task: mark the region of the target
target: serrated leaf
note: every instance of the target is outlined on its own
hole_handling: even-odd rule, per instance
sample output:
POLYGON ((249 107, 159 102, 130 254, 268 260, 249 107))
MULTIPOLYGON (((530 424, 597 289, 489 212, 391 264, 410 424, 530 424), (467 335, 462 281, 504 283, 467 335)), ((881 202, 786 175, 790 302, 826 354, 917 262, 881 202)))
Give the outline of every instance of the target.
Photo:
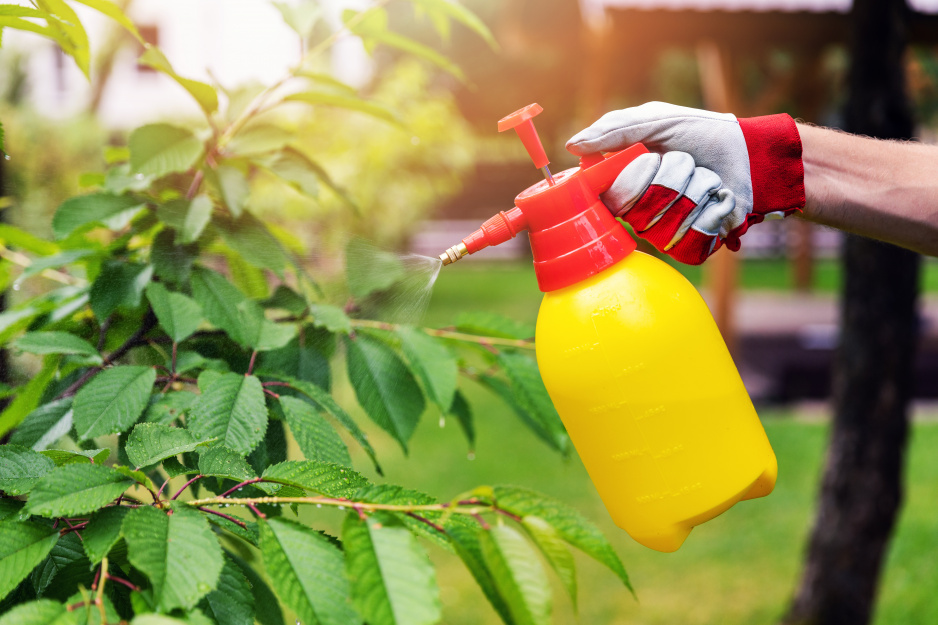
POLYGON ((453 398, 448 414, 455 417, 464 433, 469 444, 470 450, 474 449, 476 437, 473 418, 471 408, 461 391, 457 390, 453 398))
POLYGON ((237 308, 240 303, 246 299, 245 295, 241 292, 220 274, 208 269, 198 267, 193 269, 191 278, 192 296, 199 303, 205 316, 214 326, 225 331, 235 340, 240 339, 240 318, 237 308))
POLYGON ((133 23, 116 4, 108 0, 75 0, 78 2, 90 7, 103 14, 115 21, 125 28, 140 44, 144 44, 144 41, 133 23))
POLYGON ((395 438, 406 453, 408 441, 412 435, 425 408, 423 394, 413 375, 396 353, 384 344, 365 335, 360 335, 355 339, 346 339, 347 353, 347 367, 349 378, 359 402, 371 419, 395 438))
POLYGON ((270 465, 286 461, 287 457, 287 444, 286 429, 282 420, 282 414, 277 403, 271 406, 272 417, 269 421, 268 428, 263 441, 257 446, 247 458, 248 462, 257 473, 261 473, 270 465))
POLYGON ((18 585, 50 552, 58 540, 58 531, 50 526, 12 520, 0 521, 0 600, 18 585))
POLYGON ((253 300, 245 300, 238 305, 238 310, 240 322, 240 335, 239 342, 245 346, 256 351, 267 351, 282 348, 297 335, 298 329, 294 323, 276 323, 267 319, 261 306, 253 300))
POLYGON ((565 436, 558 438, 555 434, 544 427, 542 420, 528 413, 518 402, 509 384, 503 379, 483 374, 478 377, 479 382, 491 390, 507 404, 529 429, 554 449, 563 453, 567 453, 569 439, 565 436))
POLYGON ((181 229, 180 230, 182 244, 186 244, 193 243, 198 240, 206 226, 209 222, 211 217, 213 206, 211 199, 206 194, 198 194, 190 203, 181 229))
POLYGON ((459 314, 456 319, 455 324, 458 330, 474 334, 501 338, 518 339, 529 339, 535 336, 535 327, 496 313, 476 311, 468 311, 459 314))
POLYGON ((14 347, 22 351, 35 354, 72 354, 97 357, 100 362, 100 357, 97 351, 90 343, 75 335, 67 332, 49 331, 29 332, 21 337, 14 343, 14 347))
POLYGON ((300 102, 316 106, 320 105, 334 107, 359 112, 402 128, 404 125, 396 113, 378 103, 342 94, 319 91, 305 91, 285 96, 284 101, 300 102))
POLYGON ((150 283, 146 289, 146 295, 161 326, 175 343, 179 343, 193 334, 198 328, 202 320, 202 309, 198 303, 182 293, 168 291, 161 283, 150 283))
POLYGON ((352 328, 350 319, 342 309, 338 307, 326 304, 310 304, 309 309, 313 320, 312 322, 315 327, 319 327, 331 332, 338 332, 346 334, 350 333, 352 328))
POLYGON ((15 496, 28 493, 41 478, 55 468, 55 464, 52 460, 33 450, 16 445, 9 444, 0 446, 0 490, 4 491, 6 495, 15 496))
POLYGON ((251 585, 251 591, 254 598, 256 610, 256 619, 262 625, 283 625, 284 621, 279 602, 267 583, 257 572, 255 568, 231 552, 227 552, 228 556, 239 568, 251 585))
POLYGON ((193 96, 206 115, 214 113, 218 107, 218 97, 215 89, 206 83, 182 77, 175 72, 168 60, 160 49, 151 45, 147 45, 144 54, 139 57, 138 63, 149 67, 165 74, 171 78, 193 96))
POLYGON ((285 604, 294 610, 301 621, 326 625, 354 625, 362 622, 349 603, 349 585, 344 574, 344 560, 342 552, 319 533, 296 522, 280 518, 274 518, 260 524, 260 542, 265 568, 277 593, 285 604))
POLYGON ((65 237, 78 228, 87 224, 103 224, 108 220, 124 214, 134 214, 145 206, 135 197, 124 195, 115 195, 108 193, 95 193, 87 195, 77 196, 68 199, 60 205, 53 216, 52 227, 54 235, 60 239, 65 237))
POLYGON ((254 625, 255 606, 254 598, 251 592, 251 586, 239 568, 230 559, 225 558, 216 589, 206 595, 205 600, 209 608, 207 615, 211 617, 217 625, 254 625))
POLYGON ((296 138, 295 132, 276 124, 265 122, 255 122, 247 125, 234 136, 229 143, 226 151, 239 157, 252 156, 257 156, 270 153, 281 149, 296 138))
POLYGON ((297 190, 313 198, 318 197, 319 185, 319 169, 313 166, 312 161, 300 151, 288 146, 279 151, 275 158, 270 162, 268 169, 277 176, 288 183, 297 190))
POLYGON ((11 498, 0 498, 0 520, 13 519, 24 521, 28 519, 28 515, 21 518, 20 517, 26 502, 11 498))
POLYGON ((377 472, 381 475, 382 471, 376 458, 374 450, 365 434, 348 414, 334 399, 327 391, 312 383, 285 376, 269 376, 286 383, 307 397, 335 418, 347 429, 354 439, 366 452, 372 461, 377 472))
POLYGON ((200 451, 198 465, 199 473, 203 475, 229 478, 238 481, 242 481, 254 478, 256 474, 244 458, 236 452, 224 446, 216 445, 200 451))
POLYGON ((628 589, 632 590, 626 571, 611 545, 600 530, 576 510, 557 500, 527 489, 507 486, 495 486, 494 491, 498 506, 519 516, 537 516, 553 526, 564 540, 611 569, 622 581, 628 589))
MULTIPOLYGON (((350 497, 361 488, 369 484, 368 480, 354 470, 342 465, 311 460, 287 461, 267 467, 262 476, 267 481, 301 488, 332 497, 350 497)), ((258 483, 258 487, 269 492, 276 492, 280 489, 276 484, 258 483)))
POLYGON ((130 508, 122 506, 108 506, 94 512, 82 533, 83 547, 88 558, 93 565, 97 565, 110 551, 119 540, 122 523, 130 508))
POLYGON ((49 449, 40 451, 40 453, 54 462, 55 466, 64 466, 70 464, 88 464, 93 463, 100 464, 104 464, 110 454, 110 449, 104 448, 99 449, 79 450, 73 451, 69 450, 49 449))
POLYGON ((225 243, 238 253, 250 264, 260 269, 268 269, 278 272, 282 272, 288 264, 288 259, 281 243, 262 222, 249 212, 245 212, 236 219, 220 217, 215 220, 215 224, 225 243))
POLYGON ((455 551, 477 583, 492 606, 506 625, 514 625, 514 621, 509 610, 508 606, 495 583, 493 576, 484 561, 479 536, 483 531, 479 525, 460 516, 453 516, 446 523, 447 534, 455 551))
MULTIPOLYGON (((355 493, 352 500, 373 503, 399 505, 426 505, 438 503, 436 499, 424 493, 394 485, 382 484, 364 486, 355 493)), ((438 545, 448 550, 452 550, 452 546, 445 535, 417 518, 404 514, 392 513, 396 518, 413 532, 434 542, 438 545)), ((435 511, 420 511, 419 516, 432 522, 437 521, 442 517, 442 513, 435 511)))
POLYGON ((99 373, 75 395, 73 407, 73 420, 76 433, 82 441, 99 436, 117 433, 129 429, 142 414, 148 403, 156 375, 154 368, 141 366, 118 366, 99 373))
POLYGON ((286 375, 310 382, 326 389, 330 388, 331 374, 329 360, 315 347, 308 344, 301 347, 295 339, 280 349, 265 352, 259 357, 258 371, 286 375))
POLYGON ((0 625, 83 625, 80 610, 69 611, 66 605, 49 599, 41 599, 15 606, 11 610, 0 617, 0 625))
POLYGON ((154 269, 154 275, 165 283, 177 285, 188 285, 193 263, 198 253, 198 248, 196 244, 180 245, 176 244, 177 232, 171 229, 165 229, 160 231, 154 239, 150 251, 150 261, 154 269))
MULTIPOLYGON (((187 411, 198 396, 194 393, 186 391, 171 391, 164 394, 156 394, 152 396, 144 415, 144 421, 150 423, 159 423, 165 425, 169 425, 181 417, 187 411)), ((185 368, 178 367, 176 373, 185 373, 185 368)))
POLYGON ((163 460, 181 453, 194 451, 200 446, 205 444, 205 440, 198 440, 187 430, 154 423, 141 423, 135 426, 128 439, 125 450, 130 461, 135 467, 147 467, 163 460))
POLYGON ((342 537, 346 559, 346 573, 351 584, 352 600, 359 612, 370 625, 427 625, 438 622, 441 617, 441 606, 434 568, 423 549, 419 546, 414 535, 390 515, 375 514, 362 521, 357 514, 349 513, 343 525, 342 537))
POLYGON ((34 569, 30 577, 31 584, 36 591, 38 597, 46 597, 64 600, 77 589, 79 585, 90 585, 93 580, 90 561, 86 556, 82 547, 82 539, 72 532, 61 537, 43 562, 34 569))
POLYGON ((102 321, 117 309, 133 309, 140 306, 144 290, 151 280, 154 266, 120 261, 114 261, 105 264, 92 285, 89 294, 91 308, 97 318, 102 321))
POLYGON ((238 524, 223 517, 207 513, 206 517, 209 523, 238 537, 255 546, 258 546, 258 532, 255 523, 251 522, 245 523, 246 527, 242 527, 238 524))
POLYGON ((58 467, 41 478, 34 486, 27 504, 28 513, 48 517, 72 517, 92 512, 106 505, 123 493, 132 484, 131 480, 112 468, 94 464, 76 464, 58 467))
POLYGON ((0 415, 0 436, 18 425, 37 408, 45 390, 49 385, 56 373, 61 357, 57 355, 49 355, 44 358, 42 367, 39 372, 24 385, 18 389, 16 397, 5 407, 0 415))
POLYGON ((347 447, 329 422, 308 402, 288 396, 282 396, 279 400, 287 423, 293 436, 306 459, 327 462, 345 466, 351 466, 351 460, 347 447))
POLYGON ((250 191, 250 184, 245 173, 233 165, 219 164, 214 171, 214 177, 225 205, 234 218, 238 218, 245 209, 246 204, 250 191))
POLYGON ((551 597, 549 581, 535 551, 516 529, 507 525, 498 525, 479 534, 479 538, 482 557, 500 594, 504 598, 513 619, 519 625, 549 625, 551 621, 551 597))
POLYGON ((121 530, 128 547, 128 557, 132 565, 150 579, 154 599, 160 611, 169 611, 175 608, 192 609, 199 600, 216 587, 224 563, 221 548, 207 521, 202 514, 184 507, 177 507, 171 516, 153 507, 145 506, 133 510, 125 519, 121 530))
POLYGON ((72 57, 76 64, 85 76, 89 78, 90 50, 88 36, 79 18, 72 8, 62 0, 37 0, 38 6, 49 14, 46 18, 49 28, 64 52, 72 57))
POLYGON ((131 134, 128 141, 130 152, 130 165, 133 172, 160 178, 168 174, 178 172, 186 172, 194 166, 204 150, 202 143, 189 129, 164 123, 146 125, 135 129, 131 134))
POLYGON ((539 424, 541 428, 550 435, 559 450, 566 451, 569 446, 569 438, 557 412, 552 403, 540 375, 535 359, 515 353, 500 352, 497 359, 510 381, 513 396, 519 407, 539 424))
POLYGON ((445 415, 453 403, 457 385, 458 367, 456 360, 443 343, 432 338, 424 332, 414 327, 400 327, 397 334, 401 340, 403 351, 416 375, 420 380, 429 397, 445 415))
POLYGON ((572 555, 558 532, 547 522, 537 516, 527 516, 522 519, 522 526, 537 547, 559 577, 570 598, 575 611, 577 607, 577 583, 575 565, 572 555))
POLYGON ((201 395, 195 400, 189 412, 187 426, 195 435, 204 439, 217 438, 219 442, 241 454, 246 455, 263 439, 268 418, 261 381, 253 375, 241 375, 233 373, 223 373, 205 387, 201 395))

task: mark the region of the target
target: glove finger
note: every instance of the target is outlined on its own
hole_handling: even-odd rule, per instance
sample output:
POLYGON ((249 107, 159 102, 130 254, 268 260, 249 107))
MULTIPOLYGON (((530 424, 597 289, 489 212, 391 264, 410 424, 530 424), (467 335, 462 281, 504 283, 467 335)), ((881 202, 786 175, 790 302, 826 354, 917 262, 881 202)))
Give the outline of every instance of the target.
POLYGON ((669 212, 674 204, 679 201, 694 175, 695 167, 693 159, 689 154, 682 152, 668 152, 662 156, 659 168, 646 192, 623 217, 638 233, 642 233, 654 225, 669 212))
POLYGON ((680 139, 682 133, 676 131, 679 126, 689 121, 702 121, 711 120, 724 122, 729 121, 735 122, 735 116, 657 102, 649 102, 639 106, 609 112, 587 128, 574 135, 566 144, 567 151, 579 156, 600 152, 620 150, 640 141, 647 147, 666 151, 674 146, 668 145, 675 139, 680 139))
POLYGON ((616 217, 623 217, 645 193, 658 171, 662 160, 658 154, 648 153, 638 157, 626 166, 618 176, 609 189, 601 197, 602 201, 616 217))
POLYGON ((712 223, 720 224, 720 216, 725 219, 732 214, 737 205, 734 194, 728 189, 723 188, 714 193, 695 214, 688 215, 677 232, 685 231, 680 236, 676 236, 672 243, 667 246, 664 251, 673 258, 683 263, 696 265, 701 263, 720 247, 721 239, 717 232, 721 227, 712 228, 712 223))

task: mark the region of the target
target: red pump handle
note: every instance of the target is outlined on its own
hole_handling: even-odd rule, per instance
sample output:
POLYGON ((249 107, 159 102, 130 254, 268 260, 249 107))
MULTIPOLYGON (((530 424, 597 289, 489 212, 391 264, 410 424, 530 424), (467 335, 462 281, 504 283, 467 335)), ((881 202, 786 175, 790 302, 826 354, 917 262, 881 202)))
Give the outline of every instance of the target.
POLYGON ((538 104, 534 103, 516 111, 500 120, 498 124, 498 131, 503 132, 513 128, 517 133, 537 169, 547 166, 550 162, 548 158, 532 121, 533 117, 541 113, 544 109, 538 104))

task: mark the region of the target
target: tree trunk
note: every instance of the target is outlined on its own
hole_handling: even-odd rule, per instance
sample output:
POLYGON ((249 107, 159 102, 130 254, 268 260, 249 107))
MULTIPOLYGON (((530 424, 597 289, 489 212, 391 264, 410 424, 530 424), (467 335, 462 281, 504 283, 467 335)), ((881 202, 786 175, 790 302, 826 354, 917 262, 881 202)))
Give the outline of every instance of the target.
MULTIPOLYGON (((908 432, 909 405, 917 329, 916 306, 920 257, 910 251, 856 236, 848 236, 844 252, 845 281, 842 299, 842 336, 835 363, 834 418, 819 503, 801 583, 785 623, 809 625, 864 625, 870 621, 883 559, 901 502, 903 458, 908 432)), ((911 137, 913 124, 905 87, 903 58, 907 9, 903 0, 853 0, 854 26, 848 100, 845 111, 845 131, 894 140, 911 137)))

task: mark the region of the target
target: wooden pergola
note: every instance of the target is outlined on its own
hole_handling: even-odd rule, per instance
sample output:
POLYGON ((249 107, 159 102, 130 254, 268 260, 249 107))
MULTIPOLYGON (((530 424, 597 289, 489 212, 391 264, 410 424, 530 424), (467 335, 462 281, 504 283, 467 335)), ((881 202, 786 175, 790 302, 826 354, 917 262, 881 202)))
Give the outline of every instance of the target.
MULTIPOLYGON (((829 105, 832 90, 823 71, 823 56, 834 46, 847 46, 850 35, 850 0, 579 0, 584 15, 586 56, 579 108, 584 119, 590 120, 615 107, 614 100, 645 85, 660 55, 675 48, 692 49, 696 54, 704 106, 712 111, 730 112, 743 117, 781 112, 786 105, 799 118, 816 124, 829 105), (741 94, 741 62, 775 49, 784 49, 791 55, 792 65, 752 99, 741 94)), ((736 345, 733 315, 738 256, 722 249, 704 267, 714 315, 732 351, 736 345)), ((938 45, 938 0, 916 0, 911 11, 909 42, 916 45, 938 45)), ((792 250, 796 288, 808 290, 812 273, 811 225, 806 221, 792 220, 798 242, 792 250)))

